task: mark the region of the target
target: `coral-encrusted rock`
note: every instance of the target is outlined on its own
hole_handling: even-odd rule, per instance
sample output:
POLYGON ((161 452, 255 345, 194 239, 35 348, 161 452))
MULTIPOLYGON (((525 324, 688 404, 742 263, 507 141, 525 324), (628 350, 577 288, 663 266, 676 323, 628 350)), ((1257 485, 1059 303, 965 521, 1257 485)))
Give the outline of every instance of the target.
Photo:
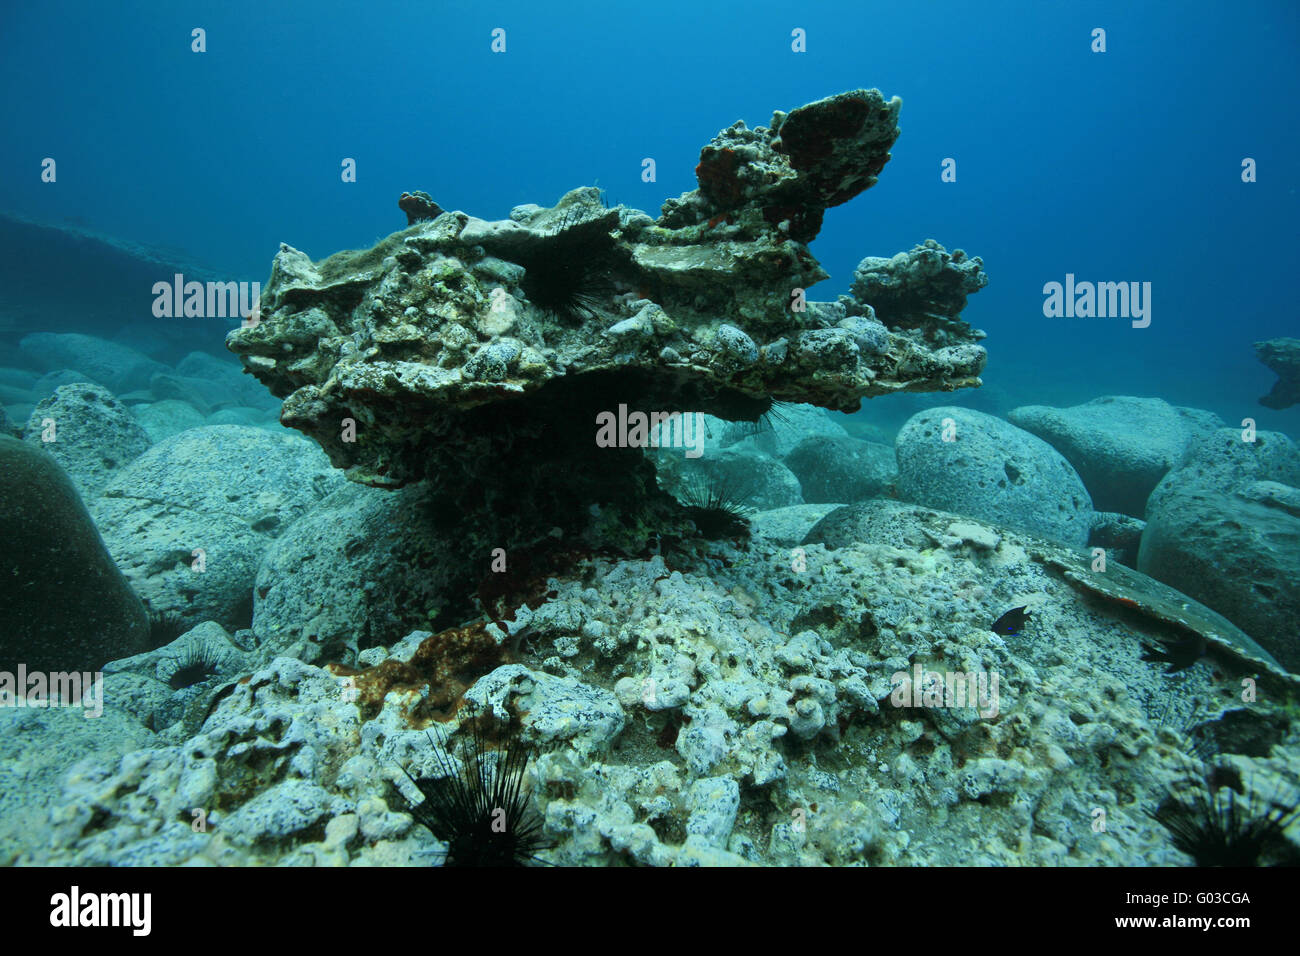
POLYGON ((1254 343, 1258 359, 1277 374, 1278 378, 1269 394, 1260 399, 1260 404, 1273 409, 1285 409, 1300 402, 1300 339, 1285 337, 1254 343))
POLYGON ((988 284, 980 257, 968 258, 963 250, 957 249, 950 253, 932 238, 906 253, 899 253, 891 258, 869 257, 862 259, 856 269, 852 286, 853 300, 846 300, 852 314, 859 313, 852 304, 869 305, 873 310, 872 315, 890 328, 934 330, 956 335, 957 341, 971 337, 973 331, 958 318, 969 296, 988 284))
POLYGON ((750 131, 742 121, 722 132, 702 151, 696 173, 700 189, 665 204, 662 222, 671 228, 710 221, 719 213, 734 221, 741 209, 758 212, 764 220, 799 241, 810 241, 820 230, 824 209, 843 203, 876 183, 878 175, 890 158, 889 150, 898 136, 897 117, 902 104, 898 96, 886 102, 878 90, 855 90, 817 101, 787 113, 776 112, 770 129, 759 127, 750 131))
POLYGON ((867 315, 804 305, 800 290, 827 276, 807 249, 825 207, 844 201, 874 183, 896 136, 897 99, 887 103, 878 91, 853 91, 778 116, 773 130, 736 126, 722 134, 701 156, 699 189, 667 204, 659 221, 633 209, 605 209, 595 188, 575 189, 551 209, 520 205, 507 221, 489 222, 452 211, 394 234, 369 250, 339 253, 319 263, 283 245, 261 296, 261 323, 232 331, 226 342, 250 372, 284 400, 281 421, 314 437, 352 480, 391 487, 430 477, 462 496, 456 505, 463 513, 490 511, 499 540, 547 534, 552 526, 587 534, 591 507, 624 512, 623 527, 630 543, 671 504, 652 495, 653 479, 635 442, 597 448, 595 417, 625 405, 634 411, 703 411, 730 421, 755 421, 776 399, 856 411, 862 398, 901 390, 932 391, 977 386, 986 356, 974 333, 961 337, 955 328, 939 343, 913 333, 891 334, 867 315), (512 483, 510 512, 490 505, 507 469, 512 483))

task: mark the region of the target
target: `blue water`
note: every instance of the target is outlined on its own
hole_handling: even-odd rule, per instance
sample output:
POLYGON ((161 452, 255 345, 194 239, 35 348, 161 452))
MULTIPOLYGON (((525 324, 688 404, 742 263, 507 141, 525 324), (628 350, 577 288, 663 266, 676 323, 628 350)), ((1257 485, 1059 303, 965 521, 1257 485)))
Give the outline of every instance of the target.
POLYGON ((403 189, 427 189, 441 205, 499 219, 520 202, 552 203, 574 185, 599 183, 613 200, 656 213, 663 200, 692 189, 699 147, 736 119, 765 126, 772 114, 847 89, 873 86, 902 97, 901 136, 877 187, 829 213, 813 251, 833 277, 811 292, 824 300, 846 291, 855 264, 864 255, 891 255, 929 237, 983 257, 991 284, 971 300, 964 318, 989 332, 988 402, 1065 404, 1111 393, 1154 395, 1296 433, 1300 412, 1271 412, 1255 404, 1274 379, 1254 358, 1253 341, 1296 332, 1292 291, 1300 209, 1295 184, 1300 133, 1292 119, 1300 93, 1300 4, 1276 3, 862 3, 633 4, 228 2, 93 4, 55 1, 0 13, 0 64, 6 93, 0 115, 9 147, 0 154, 0 208, 51 222, 72 221, 115 236, 182 249, 230 278, 262 282, 281 240, 320 258, 342 248, 364 247, 405 224, 395 200, 403 189), (1069 272, 1083 280, 1152 282, 1152 321, 1145 330, 1116 319, 1047 319, 1041 286, 1069 272), (46 155, 58 160, 58 183, 41 183, 39 163, 46 155), (190 30, 207 30, 207 53, 190 52, 190 30), (940 161, 957 159, 957 183, 940 182, 940 161), (1258 182, 1241 182, 1242 157, 1258 161, 1258 182), (508 31, 504 55, 489 50, 494 27, 508 31), (657 182, 641 182, 642 158, 657 160, 657 182), (1089 50, 1094 27, 1107 30, 1107 52, 1089 50), (807 53, 792 53, 790 32, 807 30, 807 53), (357 160, 357 182, 340 181, 343 158, 357 160))

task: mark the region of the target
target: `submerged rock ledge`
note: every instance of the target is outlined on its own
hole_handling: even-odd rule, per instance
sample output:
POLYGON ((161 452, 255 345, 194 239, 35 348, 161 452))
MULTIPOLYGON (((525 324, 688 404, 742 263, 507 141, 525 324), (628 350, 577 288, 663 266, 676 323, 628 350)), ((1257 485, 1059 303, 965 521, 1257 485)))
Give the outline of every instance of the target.
POLYGON ((596 449, 594 415, 621 405, 648 411, 703 411, 728 420, 757 420, 776 401, 809 403, 847 412, 858 409, 862 398, 899 391, 947 391, 979 385, 987 353, 976 343, 984 336, 955 317, 967 294, 986 283, 980 259, 946 251, 932 240, 895 260, 908 270, 910 312, 892 328, 878 320, 871 302, 844 295, 835 303, 805 302, 803 289, 827 277, 806 246, 820 228, 823 212, 873 185, 897 136, 898 97, 887 102, 878 90, 856 90, 775 115, 770 128, 734 124, 704 148, 696 171, 699 188, 667 202, 659 219, 623 206, 606 209, 596 188, 573 189, 553 207, 519 206, 506 221, 485 221, 455 210, 415 223, 367 250, 341 252, 319 262, 283 244, 262 295, 258 323, 232 331, 226 342, 253 375, 284 401, 282 422, 313 437, 352 480, 392 488, 429 477, 442 486, 490 486, 501 461, 511 461, 515 497, 520 466, 535 472, 555 471, 570 493, 541 496, 549 510, 565 496, 583 508, 645 498, 651 483, 639 449, 596 449), (929 302, 944 302, 930 321, 925 310, 929 302))

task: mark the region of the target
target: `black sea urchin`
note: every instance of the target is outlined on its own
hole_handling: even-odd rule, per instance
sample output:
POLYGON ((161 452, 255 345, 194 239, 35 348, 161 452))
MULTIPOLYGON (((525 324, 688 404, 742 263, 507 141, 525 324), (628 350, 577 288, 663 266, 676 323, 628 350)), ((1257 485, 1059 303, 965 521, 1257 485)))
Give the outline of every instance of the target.
POLYGON ((609 232, 618 222, 617 211, 588 219, 566 218, 553 233, 530 247, 527 252, 518 256, 518 263, 526 270, 520 286, 534 305, 564 321, 574 322, 594 316, 596 308, 608 302, 615 290, 613 274, 619 263, 619 253, 609 232))
POLYGON ((180 614, 172 611, 157 611, 149 610, 148 615, 150 631, 150 641, 154 647, 161 647, 174 641, 188 630, 189 626, 180 614))
POLYGON ((1229 785, 1218 785, 1218 780, 1212 777, 1199 782, 1189 804, 1172 798, 1149 815, 1169 830, 1176 846, 1203 867, 1253 867, 1262 865, 1267 854, 1280 854, 1287 849, 1283 831, 1300 816, 1300 804, 1294 796, 1284 800, 1276 797, 1268 801, 1267 809, 1251 808, 1243 797, 1229 785))
POLYGON ((481 731, 476 724, 459 769, 443 744, 430 735, 440 776, 415 778, 403 770, 424 798, 420 804, 407 803, 412 816, 448 847, 443 866, 519 867, 540 861, 535 853, 552 845, 542 837, 542 820, 533 809, 523 780, 530 752, 515 736, 509 736, 504 751, 486 751, 481 731))
POLYGON ((713 472, 702 474, 697 473, 688 480, 681 491, 680 498, 689 516, 703 537, 713 540, 724 537, 737 537, 749 534, 748 516, 752 511, 744 503, 748 489, 713 472))
POLYGON ((164 658, 157 670, 159 678, 166 681, 173 690, 179 690, 205 682, 220 674, 229 656, 210 641, 193 641, 178 653, 164 658))

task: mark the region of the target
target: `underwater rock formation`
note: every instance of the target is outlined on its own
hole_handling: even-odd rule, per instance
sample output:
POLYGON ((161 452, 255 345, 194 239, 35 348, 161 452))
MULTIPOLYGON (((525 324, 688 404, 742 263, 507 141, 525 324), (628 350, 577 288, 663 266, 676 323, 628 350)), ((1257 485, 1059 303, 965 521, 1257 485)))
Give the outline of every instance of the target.
POLYGON ((897 479, 897 465, 893 448, 882 444, 863 441, 855 438, 814 435, 803 440, 783 460, 799 480, 804 501, 811 504, 830 503, 846 504, 885 494, 897 479))
POLYGON ((83 499, 93 501, 116 472, 148 450, 151 443, 148 434, 125 405, 103 386, 83 382, 58 387, 52 395, 37 404, 27 424, 25 439, 43 448, 57 460, 74 483, 83 499), (43 441, 47 421, 53 421, 53 441, 43 441))
POLYGON ((72 369, 119 395, 137 389, 147 388, 152 374, 170 371, 167 367, 132 348, 100 337, 76 333, 37 332, 27 335, 20 341, 19 346, 24 355, 35 367, 49 371, 72 369))
POLYGON ((955 407, 939 407, 916 414, 901 427, 895 445, 899 468, 898 491, 904 500, 974 517, 1080 547, 1086 543, 1093 519, 1093 506, 1087 490, 1069 462, 1044 441, 991 415, 955 407))
POLYGON ((4 601, 0 601, 0 671, 14 672, 20 662, 32 671, 93 671, 109 660, 130 656, 148 649, 149 624, 145 608, 114 565, 74 485, 52 457, 30 443, 0 435, 0 539, 6 544, 0 554, 0 580, 6 581, 4 601))
POLYGON ((931 391, 977 386, 986 356, 973 330, 948 327, 939 339, 917 329, 888 330, 868 315, 803 301, 803 290, 826 276, 805 245, 819 230, 822 212, 873 185, 897 136, 899 100, 858 89, 774 117, 772 129, 734 124, 701 151, 697 189, 665 203, 660 219, 623 207, 607 210, 593 187, 571 191, 553 209, 520 205, 507 221, 488 222, 454 210, 414 225, 367 250, 342 252, 316 263, 298 250, 282 245, 262 294, 260 323, 231 331, 226 344, 283 403, 281 421, 315 438, 352 480, 389 488, 432 477, 453 511, 491 515, 498 541, 537 538, 556 526, 620 546, 639 547, 673 503, 658 493, 634 432, 612 449, 595 447, 596 415, 610 411, 705 412, 730 421, 754 421, 779 400, 854 411, 862 398, 904 390, 931 391))
POLYGON ((221 425, 187 431, 166 439, 116 473, 92 508, 113 559, 154 613, 176 614, 188 627, 210 619, 234 630, 252 622, 253 584, 259 561, 275 537, 343 481, 317 449, 296 435, 234 425, 221 425), (231 470, 228 464, 248 462, 231 470))
POLYGON ((968 297, 988 284, 980 257, 968 258, 963 250, 948 251, 932 238, 908 252, 901 252, 891 258, 869 257, 863 259, 855 270, 851 297, 840 297, 851 315, 869 314, 892 329, 924 329, 933 337, 951 338, 954 344, 972 340, 972 329, 958 318, 968 297))
POLYGON ((399 198, 398 207, 406 214, 408 226, 421 221, 431 220, 440 215, 443 211, 427 192, 417 190, 413 192, 403 192, 399 198))
POLYGON ((1258 359, 1278 375, 1278 379, 1269 394, 1260 399, 1260 404, 1273 409, 1285 409, 1300 402, 1300 339, 1284 337, 1254 343, 1258 359))
POLYGON ((1006 416, 1013 424, 1047 441, 1072 464, 1085 484, 1098 510, 1119 512, 1139 518, 1143 516, 1148 496, 1169 470, 1180 465, 1191 445, 1224 425, 1215 414, 1198 409, 1173 406, 1159 398, 1104 396, 1068 409, 1034 405, 1015 408, 1006 416))
POLYGON ((1088 556, 952 514, 880 499, 838 510, 808 536, 805 571, 792 570, 788 548, 756 538, 745 552, 716 541, 716 559, 670 567, 662 559, 584 559, 553 579, 544 600, 520 609, 507 634, 479 626, 476 642, 500 640, 504 660, 462 673, 435 645, 464 638, 472 628, 413 633, 391 648, 371 648, 359 674, 282 657, 251 668, 187 742, 162 739, 102 774, 69 774, 19 862, 45 864, 274 864, 359 865, 437 863, 447 851, 387 790, 436 773, 427 732, 455 744, 484 722, 513 727, 533 752, 523 783, 554 844, 540 855, 552 864, 1167 865, 1189 861, 1150 817, 1189 762, 1180 726, 1203 725, 1261 794, 1294 790, 1300 742, 1287 720, 1300 691, 1220 620, 1134 572, 1092 572, 1088 556), (1207 654, 1173 680, 1143 650, 1189 631, 1205 637, 1207 654), (960 704, 943 700, 947 675, 984 675, 999 681, 960 704), (899 680, 919 670, 936 676, 937 700, 899 698, 899 680), (988 626, 1009 607, 1034 605, 1026 633, 998 636, 988 626), (1239 726, 1241 680, 1249 675, 1262 689, 1247 725, 1239 726), (1096 807, 1122 823, 1097 832, 1090 825, 1096 807), (211 808, 204 833, 190 827, 193 807, 211 808))
POLYGON ((1201 440, 1189 453, 1186 464, 1165 477, 1150 496, 1137 564, 1139 570, 1188 594, 1222 614, 1253 637, 1287 668, 1300 673, 1300 635, 1295 624, 1300 618, 1300 451, 1287 435, 1258 431, 1254 443, 1243 442, 1240 430, 1223 428, 1201 440))

